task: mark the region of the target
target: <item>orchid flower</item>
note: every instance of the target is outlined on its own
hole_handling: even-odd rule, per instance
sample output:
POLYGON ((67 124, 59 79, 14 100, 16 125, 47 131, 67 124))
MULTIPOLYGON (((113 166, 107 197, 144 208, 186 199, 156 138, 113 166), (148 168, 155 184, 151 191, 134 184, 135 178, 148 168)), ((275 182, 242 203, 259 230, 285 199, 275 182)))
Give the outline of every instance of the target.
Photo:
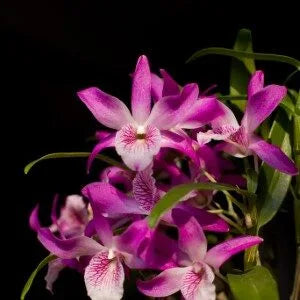
POLYGON ((217 245, 207 251, 207 242, 203 230, 195 218, 187 215, 180 209, 174 209, 172 213, 176 224, 178 228, 179 236, 178 244, 180 249, 183 253, 181 261, 179 261, 179 267, 170 268, 165 270, 151 280, 145 281, 137 281, 137 288, 145 295, 153 297, 166 297, 180 291, 186 300, 214 300, 216 297, 215 287, 213 283, 214 278, 214 274, 213 270, 218 270, 222 264, 235 254, 257 244, 261 243, 262 239, 256 236, 245 236, 231 239, 217 245))
POLYGON ((234 115, 229 108, 223 104, 224 115, 215 119, 211 123, 213 129, 206 132, 199 132, 197 138, 200 145, 207 143, 212 139, 219 140, 223 140, 227 143, 223 145, 223 151, 238 157, 243 157, 251 155, 256 155, 273 168, 277 169, 281 172, 293 175, 299 174, 295 165, 282 151, 279 147, 270 144, 265 141, 254 133, 258 126, 270 115, 283 99, 287 93, 287 89, 283 86, 275 85, 269 85, 264 87, 264 75, 262 71, 258 71, 253 74, 250 80, 248 87, 248 99, 246 109, 240 125, 238 123, 234 115))
MULTIPOLYGON (((86 226, 90 218, 90 215, 82 197, 78 195, 71 195, 66 198, 64 206, 60 210, 60 214, 58 218, 56 211, 57 207, 58 198, 56 195, 53 201, 52 210, 51 214, 52 224, 49 228, 52 233, 58 232, 59 236, 64 239, 83 235, 86 226)), ((53 284, 56 280, 61 270, 67 267, 74 268, 72 269, 80 270, 80 266, 77 260, 73 259, 66 259, 58 258, 48 263, 48 270, 45 278, 46 282, 46 288, 52 293, 53 284)), ((31 228, 37 232, 42 228, 39 221, 38 216, 38 212, 39 206, 37 205, 31 213, 29 222, 31 228)))
POLYGON ((161 147, 171 147, 183 152, 188 156, 192 155, 192 149, 186 149, 180 145, 183 139, 168 131, 173 127, 180 123, 187 114, 192 104, 198 97, 198 86, 195 84, 189 84, 184 86, 178 95, 163 97, 156 102, 151 111, 151 75, 147 57, 141 56, 138 60, 133 77, 131 103, 132 115, 123 102, 116 98, 103 92, 100 89, 93 87, 83 90, 78 93, 79 98, 83 101, 98 121, 105 126, 116 130, 117 132, 104 137, 94 148, 88 160, 88 170, 97 153, 108 147, 114 147, 127 166, 133 170, 140 171, 146 168, 151 162, 153 158, 159 151, 161 147))
MULTIPOLYGON (((89 199, 92 207, 96 207, 101 210, 103 215, 110 218, 121 218, 128 215, 149 215, 156 202, 166 193, 155 186, 155 180, 152 176, 152 166, 148 166, 145 170, 138 172, 133 180, 132 196, 126 194, 120 191, 112 185, 105 182, 96 182, 89 184, 82 189, 82 194, 89 199)), ((177 207, 181 207, 181 209, 192 213, 205 230, 220 232, 227 232, 229 228, 228 224, 218 216, 210 213, 203 209, 193 207, 184 203, 180 203, 177 207)), ((169 224, 173 224, 171 212, 167 212, 162 219, 169 224)))
POLYGON ((101 243, 93 239, 86 236, 80 236, 67 239, 60 239, 53 235, 48 228, 40 228, 38 231, 38 238, 45 248, 61 259, 76 259, 87 256, 91 258, 85 267, 84 278, 88 294, 92 300, 108 299, 117 300, 122 298, 123 294, 123 285, 125 277, 124 266, 134 269, 146 268, 145 263, 139 258, 132 254, 138 249, 141 242, 143 241, 148 229, 146 222, 142 220, 131 224, 123 234, 119 236, 114 236, 108 221, 101 214, 98 210, 93 210, 94 216, 92 223, 97 233, 97 236, 101 243))

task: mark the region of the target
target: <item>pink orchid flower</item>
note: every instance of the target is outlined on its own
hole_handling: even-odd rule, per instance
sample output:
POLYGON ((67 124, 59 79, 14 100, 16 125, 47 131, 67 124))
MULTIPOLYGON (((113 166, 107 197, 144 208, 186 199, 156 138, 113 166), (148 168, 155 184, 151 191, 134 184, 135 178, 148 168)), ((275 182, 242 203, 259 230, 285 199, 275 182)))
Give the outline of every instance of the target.
POLYGON ((207 243, 206 238, 201 227, 194 217, 189 216, 179 209, 173 209, 173 216, 179 231, 179 239, 178 241, 179 247, 183 253, 182 259, 179 262, 180 267, 169 268, 160 273, 159 275, 148 281, 137 281, 137 288, 145 295, 153 297, 166 297, 180 291, 186 300, 214 300, 216 297, 215 287, 213 283, 214 277, 213 269, 218 270, 220 266, 232 256, 237 253, 262 242, 262 239, 256 236, 245 236, 231 239, 217 245, 207 251, 207 243))
MULTIPOLYGON (((144 216, 149 215, 156 202, 166 193, 156 187, 155 180, 152 176, 152 166, 148 166, 145 170, 138 172, 132 182, 132 196, 122 192, 109 183, 103 182, 96 182, 89 184, 82 189, 82 194, 89 199, 92 208, 96 208, 102 211, 102 214, 109 218, 124 218, 124 216, 133 215, 137 215, 144 216)), ((191 206, 184 203, 180 203, 176 206, 194 215, 194 216, 202 226, 204 230, 220 232, 227 232, 229 228, 228 224, 222 219, 216 215, 210 213, 203 209, 191 206)), ((162 220, 170 224, 174 224, 172 217, 171 212, 167 212, 163 217, 162 220)))
POLYGON ((123 234, 115 237, 107 220, 96 210, 94 212, 93 225, 97 233, 97 237, 101 242, 97 242, 95 239, 85 236, 80 236, 67 239, 59 239, 47 228, 40 228, 38 232, 38 238, 45 248, 61 259, 80 259, 82 256, 82 261, 86 261, 86 257, 90 258, 84 270, 84 277, 85 283, 89 297, 93 300, 105 299, 118 300, 122 298, 124 292, 123 287, 125 276, 124 266, 133 269, 138 269, 145 268, 146 264, 139 258, 133 254, 144 239, 145 235, 149 229, 145 221, 138 221, 129 226, 123 234))
POLYGON ((158 100, 151 110, 151 75, 147 57, 141 56, 138 60, 133 77, 131 103, 132 115, 123 102, 116 98, 103 92, 100 89, 93 87, 83 90, 78 93, 79 98, 83 101, 98 121, 105 126, 116 130, 117 132, 104 137, 94 148, 88 160, 88 170, 97 153, 108 147, 114 147, 127 166, 133 170, 139 171, 144 169, 151 163, 153 156, 157 154, 161 147, 170 147, 182 151, 189 156, 192 149, 186 149, 180 145, 182 138, 170 133, 170 129, 180 123, 185 117, 189 111, 191 105, 198 97, 199 92, 197 84, 189 84, 184 86, 178 95, 164 97, 158 100))
POLYGON ((222 104, 224 112, 223 116, 217 118, 211 122, 212 129, 207 132, 199 132, 197 138, 200 145, 207 143, 212 139, 227 141, 222 146, 224 151, 237 157, 244 157, 250 155, 257 155, 266 163, 272 167, 284 173, 292 175, 298 174, 298 170, 295 165, 282 151, 279 147, 270 144, 265 141, 254 133, 258 126, 270 115, 283 99, 287 93, 287 89, 283 86, 275 85, 269 85, 264 87, 264 75, 262 71, 258 71, 253 74, 248 86, 248 99, 246 109, 240 125, 238 123, 234 115, 229 108, 222 104))
MULTIPOLYGON (((53 201, 52 210, 51 214, 52 224, 49 228, 51 232, 56 233, 62 238, 65 239, 83 235, 85 228, 87 224, 90 219, 90 216, 86 205, 84 202, 82 197, 78 195, 71 195, 66 198, 64 206, 60 210, 60 214, 58 217, 56 212, 57 208, 58 197, 56 195, 53 201)), ((66 266, 80 271, 80 265, 77 260, 73 259, 66 259, 58 258, 48 263, 48 269, 47 273, 45 277, 46 283, 46 288, 52 293, 54 283, 58 277, 61 270, 63 270, 66 266)), ((42 228, 39 221, 38 214, 39 206, 37 205, 31 213, 29 222, 31 228, 37 232, 42 228)))

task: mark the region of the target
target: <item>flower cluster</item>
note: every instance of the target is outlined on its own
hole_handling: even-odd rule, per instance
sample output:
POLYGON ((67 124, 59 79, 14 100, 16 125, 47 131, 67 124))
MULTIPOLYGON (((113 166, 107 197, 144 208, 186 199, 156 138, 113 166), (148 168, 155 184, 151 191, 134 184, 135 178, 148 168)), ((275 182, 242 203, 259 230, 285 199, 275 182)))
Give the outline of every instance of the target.
POLYGON ((38 238, 45 248, 57 258, 49 263, 46 279, 48 289, 52 290, 53 283, 62 269, 68 267, 83 273, 87 292, 91 299, 121 299, 123 295, 123 284, 130 271, 137 269, 144 275, 136 283, 140 292, 150 297, 165 297, 180 291, 185 300, 199 299, 208 300, 216 298, 215 273, 219 274, 219 268, 233 255, 262 242, 261 237, 246 235, 227 238, 221 242, 209 247, 204 232, 217 232, 227 237, 230 227, 224 219, 209 210, 216 194, 216 191, 201 191, 196 189, 185 195, 175 207, 163 215, 159 224, 154 228, 149 227, 147 217, 153 208, 172 187, 185 183, 198 183, 211 181, 245 187, 245 180, 228 156, 243 157, 252 155, 284 173, 295 175, 298 171, 293 162, 277 147, 266 142, 255 133, 256 128, 271 114, 286 94, 286 88, 278 85, 264 86, 264 74, 260 71, 253 74, 248 87, 248 100, 244 116, 239 124, 231 110, 218 100, 217 96, 201 93, 196 83, 179 86, 165 70, 160 71, 161 77, 151 73, 147 58, 142 55, 138 60, 132 79, 131 111, 118 99, 96 88, 90 88, 80 91, 78 95, 99 122, 114 131, 100 131, 96 134, 98 141, 88 160, 88 170, 99 151, 113 146, 125 164, 124 168, 111 166, 101 172, 99 181, 88 184, 82 190, 82 195, 69 195, 57 216, 58 200, 54 199, 51 217, 52 225, 43 228, 38 219, 38 206, 34 209, 30 217, 30 226, 38 233, 38 238), (211 139, 221 141, 210 143, 211 139))

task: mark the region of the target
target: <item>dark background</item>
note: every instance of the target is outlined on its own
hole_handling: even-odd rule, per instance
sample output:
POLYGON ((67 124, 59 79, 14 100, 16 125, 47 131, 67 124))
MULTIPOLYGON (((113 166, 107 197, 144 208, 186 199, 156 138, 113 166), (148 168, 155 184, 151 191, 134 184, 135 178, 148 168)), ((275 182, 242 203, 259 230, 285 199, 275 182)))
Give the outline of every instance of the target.
MULTIPOLYGON (((81 159, 49 161, 36 166, 28 176, 23 175, 23 167, 32 160, 47 153, 63 151, 89 151, 93 145, 85 140, 101 127, 75 95, 78 90, 95 85, 125 101, 130 98, 130 82, 129 73, 133 71, 137 57, 145 53, 150 60, 153 72, 165 67, 180 83, 196 80, 203 90, 213 84, 217 84, 220 92, 227 93, 230 58, 209 56, 192 65, 185 65, 186 59, 198 49, 213 46, 232 47, 237 31, 244 27, 252 30, 255 52, 270 52, 292 56, 299 59, 299 22, 297 8, 290 7, 285 1, 280 7, 263 7, 252 2, 238 1, 235 7, 208 1, 141 1, 136 4, 126 1, 119 2, 97 1, 8 1, 2 11, 2 44, 5 51, 3 63, 8 62, 12 76, 8 90, 10 95, 5 104, 12 104, 8 112, 12 121, 6 125, 12 129, 11 135, 17 146, 10 145, 10 149, 19 151, 13 158, 16 168, 17 180, 14 186, 13 200, 16 212, 16 233, 18 257, 14 273, 16 285, 13 297, 17 298, 30 273, 47 253, 38 243, 35 235, 28 227, 28 215, 36 203, 41 203, 41 217, 46 221, 54 193, 65 195, 79 192, 84 184, 96 178, 101 165, 96 163, 91 175, 85 176, 85 161, 81 159)), ((287 300, 292 286, 294 263, 293 221, 291 217, 291 205, 286 202, 284 211, 280 212, 266 230, 276 258, 285 257, 276 263, 282 298, 287 300)), ((39 274, 27 299, 86 299, 83 283, 79 275, 66 270, 55 286, 55 296, 51 296, 44 288, 43 274, 39 274)), ((258 66, 266 71, 266 80, 281 84, 293 68, 280 63, 260 62, 258 66)), ((290 87, 297 87, 299 77, 295 76, 290 83, 290 87)))

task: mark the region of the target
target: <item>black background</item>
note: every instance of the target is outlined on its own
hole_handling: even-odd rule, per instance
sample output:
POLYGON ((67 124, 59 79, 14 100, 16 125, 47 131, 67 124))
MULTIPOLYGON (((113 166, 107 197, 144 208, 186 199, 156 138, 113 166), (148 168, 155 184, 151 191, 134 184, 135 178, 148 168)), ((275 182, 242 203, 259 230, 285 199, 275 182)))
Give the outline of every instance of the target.
MULTIPOLYGON (((153 72, 165 67, 180 83, 196 80, 203 90, 213 84, 217 84, 220 92, 227 93, 230 58, 212 56, 201 59, 198 64, 186 65, 185 60, 198 49, 213 46, 232 47, 237 31, 244 27, 252 30, 255 52, 270 52, 292 56, 299 59, 299 21, 296 7, 289 7, 287 2, 267 7, 250 2, 238 1, 236 6, 208 1, 141 1, 137 4, 126 1, 115 2, 99 1, 8 1, 2 11, 2 44, 5 51, 4 62, 8 62, 11 76, 9 88, 9 98, 5 101, 12 106, 6 113, 11 117, 6 129, 12 129, 11 135, 17 146, 10 145, 9 149, 19 151, 13 158, 16 168, 17 179, 14 186, 13 200, 16 211, 16 226, 14 235, 17 240, 18 256, 14 273, 16 285, 13 297, 17 298, 26 279, 37 264, 47 253, 36 240, 35 234, 28 227, 28 216, 35 203, 41 203, 41 218, 46 221, 54 193, 65 195, 79 192, 84 184, 96 178, 101 165, 97 162, 91 175, 85 176, 85 160, 60 160, 41 163, 27 176, 23 175, 23 166, 32 160, 46 153, 65 151, 89 151, 93 145, 85 140, 101 127, 75 95, 78 90, 95 85, 127 102, 130 97, 130 82, 129 73, 133 71, 137 57, 145 53, 150 60, 153 72)), ((282 299, 287 299, 292 285, 294 263, 293 224, 291 216, 291 205, 287 202, 284 207, 288 212, 280 212, 267 230, 276 257, 286 257, 276 263, 280 279, 282 299)), ((27 299, 85 299, 84 286, 79 275, 65 271, 55 287, 55 296, 51 296, 44 288, 43 276, 39 275, 27 299)), ((281 84, 293 68, 284 64, 261 62, 257 65, 266 71, 266 80, 281 84)), ((290 87, 297 87, 299 77, 295 76, 290 83, 290 87)))

